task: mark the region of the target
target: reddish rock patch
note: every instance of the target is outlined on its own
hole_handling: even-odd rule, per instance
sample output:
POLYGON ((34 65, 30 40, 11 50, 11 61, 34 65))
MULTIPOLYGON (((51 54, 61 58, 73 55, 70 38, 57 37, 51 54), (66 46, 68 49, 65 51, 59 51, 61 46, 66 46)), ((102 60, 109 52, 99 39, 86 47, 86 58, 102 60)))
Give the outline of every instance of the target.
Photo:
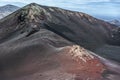
POLYGON ((101 80, 102 78, 102 73, 104 72, 105 68, 105 66, 96 58, 88 53, 87 52, 85 49, 81 48, 78 46, 71 46, 73 47, 68 47, 65 49, 64 49, 63 53, 59 54, 60 58, 59 56, 60 60, 61 66, 64 68, 67 73, 74 74, 76 75, 75 80, 101 80), (70 55, 73 54, 75 55, 70 55))

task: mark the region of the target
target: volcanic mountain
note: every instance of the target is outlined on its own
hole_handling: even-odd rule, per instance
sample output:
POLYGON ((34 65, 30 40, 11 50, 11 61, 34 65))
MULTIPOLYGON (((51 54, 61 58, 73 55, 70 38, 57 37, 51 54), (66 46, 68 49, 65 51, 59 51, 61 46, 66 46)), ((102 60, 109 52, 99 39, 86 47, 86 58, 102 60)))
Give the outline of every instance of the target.
POLYGON ((120 61, 119 56, 120 47, 119 46, 117 38, 114 38, 114 35, 115 31, 119 32, 117 26, 108 23, 98 19, 92 17, 87 14, 79 12, 75 12, 62 9, 61 8, 53 7, 42 6, 35 3, 32 3, 18 10, 6 17, 0 20, 0 80, 119 80, 120 73, 119 62, 120 61), (102 57, 98 56, 101 55, 102 57))
POLYGON ((1 6, 0 7, 0 19, 6 16, 15 11, 19 9, 19 7, 13 5, 7 4, 9 5, 1 6))

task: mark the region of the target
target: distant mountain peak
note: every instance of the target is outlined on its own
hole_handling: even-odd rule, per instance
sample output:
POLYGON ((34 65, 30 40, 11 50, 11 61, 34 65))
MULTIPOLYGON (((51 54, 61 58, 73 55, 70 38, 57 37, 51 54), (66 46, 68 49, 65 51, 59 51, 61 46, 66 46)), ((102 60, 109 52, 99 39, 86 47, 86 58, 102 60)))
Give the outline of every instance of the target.
MULTIPOLYGON (((4 6, 16 6, 11 4, 8 4, 4 6)), ((17 6, 16 7, 17 7, 17 6)))
POLYGON ((8 4, 4 6, 1 6, 0 9, 0 19, 15 11, 19 9, 20 8, 14 5, 8 4))
POLYGON ((115 25, 120 26, 120 20, 114 19, 116 20, 109 21, 110 23, 115 25))
POLYGON ((0 7, 1 9, 4 8, 10 8, 8 9, 13 8, 18 8, 20 7, 10 4, 8 4, 0 7))

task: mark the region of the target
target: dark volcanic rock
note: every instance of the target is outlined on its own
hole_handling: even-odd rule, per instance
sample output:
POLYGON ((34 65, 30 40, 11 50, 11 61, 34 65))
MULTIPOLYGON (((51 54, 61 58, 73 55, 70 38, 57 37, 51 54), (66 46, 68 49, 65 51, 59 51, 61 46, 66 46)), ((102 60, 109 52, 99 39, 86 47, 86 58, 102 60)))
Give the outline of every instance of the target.
POLYGON ((111 34, 110 43, 111 44, 115 45, 120 46, 120 28, 118 26, 118 28, 113 30, 111 34))

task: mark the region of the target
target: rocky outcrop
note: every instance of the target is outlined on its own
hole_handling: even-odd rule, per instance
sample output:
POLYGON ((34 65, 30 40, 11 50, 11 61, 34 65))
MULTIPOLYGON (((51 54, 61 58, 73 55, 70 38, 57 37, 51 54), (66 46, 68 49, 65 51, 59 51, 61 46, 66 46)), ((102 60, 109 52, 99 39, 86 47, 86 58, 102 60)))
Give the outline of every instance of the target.
POLYGON ((83 61, 84 62, 86 62, 90 60, 94 59, 94 56, 90 55, 85 49, 76 45, 75 44, 72 48, 71 46, 70 52, 69 50, 68 54, 69 52, 73 59, 74 59, 78 61, 79 61, 79 59, 83 61))

